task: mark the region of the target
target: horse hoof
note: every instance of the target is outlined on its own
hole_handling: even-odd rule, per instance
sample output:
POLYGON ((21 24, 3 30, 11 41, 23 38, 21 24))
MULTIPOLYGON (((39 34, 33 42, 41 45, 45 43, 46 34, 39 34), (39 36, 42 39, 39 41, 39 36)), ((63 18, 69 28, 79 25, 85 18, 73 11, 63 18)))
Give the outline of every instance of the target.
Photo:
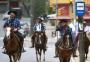
POLYGON ((22 53, 27 52, 24 50, 22 50, 22 53))
POLYGON ((34 46, 29 47, 32 48, 34 48, 34 46))
POLYGON ((59 56, 54 56, 54 58, 57 58, 59 56))
POLYGON ((6 54, 7 54, 5 50, 4 52, 1 53, 6 54))

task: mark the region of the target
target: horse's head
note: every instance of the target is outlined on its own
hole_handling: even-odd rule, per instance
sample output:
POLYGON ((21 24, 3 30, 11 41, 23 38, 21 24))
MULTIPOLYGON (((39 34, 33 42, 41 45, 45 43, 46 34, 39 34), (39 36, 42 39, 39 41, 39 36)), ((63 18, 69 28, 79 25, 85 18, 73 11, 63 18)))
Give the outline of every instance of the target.
POLYGON ((39 44, 43 43, 42 42, 42 39, 43 33, 39 32, 36 32, 35 35, 35 42, 39 44))
POLYGON ((63 37, 63 44, 65 48, 67 48, 71 46, 71 41, 72 43, 71 36, 69 34, 65 34, 63 37))
POLYGON ((8 40, 9 39, 13 30, 13 28, 8 26, 8 27, 5 28, 5 36, 8 40))

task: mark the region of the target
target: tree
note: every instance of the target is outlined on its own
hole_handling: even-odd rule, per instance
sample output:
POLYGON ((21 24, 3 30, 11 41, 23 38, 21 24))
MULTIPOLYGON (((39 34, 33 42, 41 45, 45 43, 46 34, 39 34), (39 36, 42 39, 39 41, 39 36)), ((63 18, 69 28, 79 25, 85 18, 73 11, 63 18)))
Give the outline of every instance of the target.
POLYGON ((27 14, 27 16, 31 17, 30 16, 30 12, 31 0, 20 0, 21 3, 25 10, 27 14))
POLYGON ((46 0, 21 0, 22 4, 24 7, 28 15, 31 19, 31 23, 30 21, 31 25, 30 27, 32 28, 30 29, 31 31, 30 30, 31 34, 33 33, 32 29, 33 30, 34 21, 32 21, 36 18, 45 14, 46 2, 46 0))
POLYGON ((21 0, 21 2, 24 8, 27 13, 28 16, 30 16, 30 12, 33 8, 33 13, 35 17, 38 17, 44 14, 45 14, 46 4, 46 0, 21 0), (31 9, 31 7, 32 7, 32 8, 31 9))

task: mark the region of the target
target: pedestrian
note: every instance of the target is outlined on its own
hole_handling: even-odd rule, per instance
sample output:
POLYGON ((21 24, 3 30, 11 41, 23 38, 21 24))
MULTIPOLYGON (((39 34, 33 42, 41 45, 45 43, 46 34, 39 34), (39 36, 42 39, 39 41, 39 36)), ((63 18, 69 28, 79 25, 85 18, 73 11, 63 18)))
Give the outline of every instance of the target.
POLYGON ((24 37, 26 37, 29 33, 29 26, 27 22, 25 25, 24 33, 24 37))

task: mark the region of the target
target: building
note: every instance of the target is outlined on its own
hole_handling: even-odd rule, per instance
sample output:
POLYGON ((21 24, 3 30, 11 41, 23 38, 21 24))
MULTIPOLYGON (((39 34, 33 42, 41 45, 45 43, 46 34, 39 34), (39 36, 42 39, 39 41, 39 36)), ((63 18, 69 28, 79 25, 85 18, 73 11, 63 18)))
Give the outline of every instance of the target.
POLYGON ((8 0, 0 0, 0 13, 3 13, 8 10, 9 4, 8 0))
POLYGON ((72 19, 72 8, 73 10, 72 5, 72 0, 50 0, 50 7, 56 8, 57 7, 56 14, 57 12, 57 17, 52 18, 55 19, 57 18, 58 19, 64 19, 68 20, 72 19), (56 6, 56 5, 57 5, 58 6, 56 6))
MULTIPOLYGON (((74 12, 75 8, 73 11, 74 0, 50 0, 50 7, 54 7, 53 8, 55 7, 56 9, 56 5, 57 3, 57 8, 58 6, 56 13, 57 11, 57 16, 59 17, 53 17, 53 19, 57 19, 55 18, 60 19, 73 19, 75 14, 74 12), (57 2, 56 3, 56 1, 57 1, 57 2)), ((85 18, 83 19, 87 21, 90 20, 90 0, 84 0, 85 4, 85 14, 83 18, 85 18)))
POLYGON ((19 0, 0 0, 0 13, 4 13, 11 8, 18 7, 19 7, 19 0))
POLYGON ((85 12, 84 19, 85 21, 90 23, 90 0, 84 0, 85 2, 85 12))

